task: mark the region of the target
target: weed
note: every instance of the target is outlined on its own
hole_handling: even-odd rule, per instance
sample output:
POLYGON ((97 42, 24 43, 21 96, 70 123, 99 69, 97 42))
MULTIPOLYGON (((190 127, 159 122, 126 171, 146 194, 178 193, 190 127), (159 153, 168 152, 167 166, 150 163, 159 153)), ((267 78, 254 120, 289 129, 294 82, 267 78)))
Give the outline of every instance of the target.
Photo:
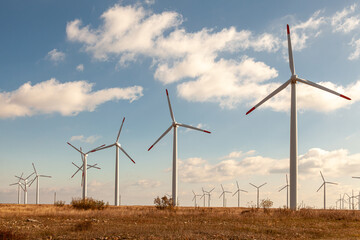
POLYGON ((91 198, 82 199, 76 198, 75 199, 73 198, 71 202, 71 206, 76 209, 80 209, 87 210, 91 209, 92 210, 102 210, 108 207, 108 203, 105 205, 104 201, 99 200, 95 200, 91 198))

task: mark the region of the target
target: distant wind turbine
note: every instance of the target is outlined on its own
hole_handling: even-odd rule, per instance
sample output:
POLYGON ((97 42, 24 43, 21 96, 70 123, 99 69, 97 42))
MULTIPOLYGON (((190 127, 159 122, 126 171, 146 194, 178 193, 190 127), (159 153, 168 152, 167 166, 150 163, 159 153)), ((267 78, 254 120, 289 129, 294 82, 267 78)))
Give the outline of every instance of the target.
POLYGON ((179 127, 183 127, 203 132, 211 134, 210 133, 212 132, 198 128, 188 125, 176 122, 174 116, 171 105, 169 97, 168 90, 166 89, 167 98, 169 107, 170 115, 172 120, 172 124, 171 125, 155 142, 148 150, 149 151, 153 148, 155 144, 159 142, 173 127, 173 157, 172 178, 172 187, 173 205, 177 207, 178 199, 178 171, 177 150, 177 128, 179 127))
POLYGON ((237 190, 234 192, 233 197, 237 192, 238 197, 237 195, 238 199, 238 207, 240 207, 240 192, 244 192, 248 193, 248 192, 239 188, 238 181, 236 181, 237 186, 237 190))
POLYGON ((286 173, 286 185, 279 190, 279 192, 286 188, 287 196, 287 205, 286 203, 287 208, 289 208, 288 204, 289 194, 289 187, 290 185, 288 183, 288 177, 286 173))
POLYGON ((233 193, 229 191, 225 191, 222 184, 221 183, 222 193, 219 197, 220 199, 222 195, 223 197, 223 207, 226 207, 226 198, 225 194, 227 193, 231 193, 229 194, 233 193))
POLYGON ((40 192, 39 188, 40 188, 39 178, 42 177, 51 178, 51 176, 43 175, 38 174, 35 167, 34 163, 32 163, 35 175, 35 177, 31 182, 29 185, 29 188, 36 179, 37 184, 36 187, 36 204, 39 204, 40 198, 40 192))
POLYGON ((326 182, 321 171, 320 172, 321 176, 323 180, 323 184, 321 185, 317 191, 318 192, 323 186, 324 188, 324 209, 326 209, 326 184, 330 184, 337 185, 337 183, 331 182, 326 182))
POLYGON ((10 186, 17 185, 18 187, 18 204, 22 203, 21 202, 21 192, 22 186, 21 179, 23 175, 23 172, 18 180, 18 182, 8 185, 10 186))
POLYGON ((195 202, 195 207, 197 207, 197 201, 196 200, 199 195, 201 198, 202 195, 195 194, 195 193, 196 192, 192 191, 194 195, 193 199, 191 200, 195 202))
POLYGON ((24 204, 27 204, 27 196, 28 192, 27 190, 29 186, 30 180, 29 182, 29 178, 36 172, 32 172, 34 173, 31 173, 28 177, 24 178, 16 176, 14 177, 19 178, 17 179, 24 181, 20 184, 22 185, 20 185, 24 192, 24 204))
POLYGON ((298 78, 298 77, 295 73, 294 61, 293 60, 292 50, 289 25, 287 25, 287 34, 288 46, 289 62, 291 73, 291 78, 279 87, 269 95, 248 111, 246 114, 247 115, 287 87, 291 83, 291 110, 290 133, 290 208, 295 211, 297 206, 297 201, 298 163, 297 157, 298 153, 297 142, 297 117, 296 94, 296 85, 298 82, 306 84, 313 87, 318 88, 346 99, 351 100, 350 98, 327 88, 305 79, 298 78))
POLYGON ((115 206, 119 206, 119 194, 120 196, 119 187, 119 148, 135 165, 135 162, 126 152, 118 141, 120 136, 121 131, 125 120, 125 117, 124 117, 118 133, 115 143, 106 146, 98 149, 94 151, 97 151, 101 150, 115 146, 116 148, 116 155, 115 174, 115 199, 114 203, 115 206))
POLYGON ((257 186, 251 183, 248 183, 257 189, 257 207, 258 209, 260 205, 259 200, 259 189, 263 186, 267 184, 266 181, 265 183, 259 186, 257 186))
POLYGON ((207 196, 208 194, 208 207, 210 207, 211 197, 211 192, 216 188, 213 188, 209 191, 205 191, 202 187, 203 193, 204 191, 207 196))

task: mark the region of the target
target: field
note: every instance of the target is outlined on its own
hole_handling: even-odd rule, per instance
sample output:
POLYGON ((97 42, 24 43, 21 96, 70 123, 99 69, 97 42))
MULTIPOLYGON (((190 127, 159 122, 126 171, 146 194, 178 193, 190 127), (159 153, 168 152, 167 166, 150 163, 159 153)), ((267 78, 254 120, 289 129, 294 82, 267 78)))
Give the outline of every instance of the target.
POLYGON ((103 210, 74 210, 69 204, 62 207, 50 205, 30 205, 0 204, 0 240, 7 239, 360 239, 360 211, 338 210, 317 210, 305 209, 295 212, 284 209, 271 209, 267 211, 260 209, 234 208, 204 208, 180 207, 174 210, 160 210, 150 206, 133 206, 109 207, 103 210))

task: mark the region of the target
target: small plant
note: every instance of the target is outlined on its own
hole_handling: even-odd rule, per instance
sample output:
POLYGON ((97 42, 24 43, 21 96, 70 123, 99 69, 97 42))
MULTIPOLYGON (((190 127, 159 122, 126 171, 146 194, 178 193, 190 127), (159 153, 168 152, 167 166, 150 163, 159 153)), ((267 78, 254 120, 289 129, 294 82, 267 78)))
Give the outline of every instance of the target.
POLYGON ((83 200, 84 199, 77 198, 73 198, 70 205, 76 209, 90 210, 88 209, 95 210, 102 210, 107 207, 108 207, 108 203, 106 204, 105 205, 104 201, 92 199, 93 198, 87 198, 83 200))
POLYGON ((63 207, 65 205, 65 201, 58 200, 60 201, 56 201, 55 200, 54 205, 58 207, 63 207))
POLYGON ((271 200, 267 198, 268 199, 262 199, 260 205, 264 210, 265 213, 268 213, 269 212, 269 208, 273 206, 273 201, 271 201, 271 200))
POLYGON ((156 208, 162 210, 166 209, 170 209, 170 210, 174 209, 173 202, 172 198, 170 197, 169 199, 167 196, 163 196, 161 199, 158 195, 158 197, 154 199, 154 203, 156 208))

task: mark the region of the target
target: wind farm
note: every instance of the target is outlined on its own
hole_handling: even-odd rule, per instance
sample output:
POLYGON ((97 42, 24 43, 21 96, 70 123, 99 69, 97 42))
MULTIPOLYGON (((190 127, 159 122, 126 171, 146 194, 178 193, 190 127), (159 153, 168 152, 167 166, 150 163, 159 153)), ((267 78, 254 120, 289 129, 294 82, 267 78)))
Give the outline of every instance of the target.
POLYGON ((359 151, 360 53, 360 6, 356 1, 300 2, 283 3, 242 1, 201 3, 152 1, 79 1, 75 4, 68 2, 24 2, 20 5, 6 0, 0 4, 0 24, 5 34, 0 40, 0 130, 0 239, 326 239, 358 239, 360 234, 357 224, 360 219, 359 151), (52 16, 45 21, 39 16, 52 16))

